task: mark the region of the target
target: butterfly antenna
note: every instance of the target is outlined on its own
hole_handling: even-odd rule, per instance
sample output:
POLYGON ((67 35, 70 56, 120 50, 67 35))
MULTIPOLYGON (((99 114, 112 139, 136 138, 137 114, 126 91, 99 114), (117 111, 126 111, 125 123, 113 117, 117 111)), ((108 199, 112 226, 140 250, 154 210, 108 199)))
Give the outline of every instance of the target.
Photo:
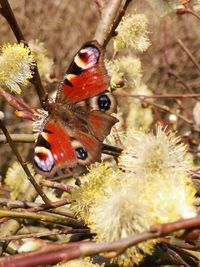
POLYGON ((115 156, 116 157, 120 156, 121 152, 122 154, 123 149, 115 146, 110 145, 103 143, 102 146, 102 153, 109 155, 115 156))

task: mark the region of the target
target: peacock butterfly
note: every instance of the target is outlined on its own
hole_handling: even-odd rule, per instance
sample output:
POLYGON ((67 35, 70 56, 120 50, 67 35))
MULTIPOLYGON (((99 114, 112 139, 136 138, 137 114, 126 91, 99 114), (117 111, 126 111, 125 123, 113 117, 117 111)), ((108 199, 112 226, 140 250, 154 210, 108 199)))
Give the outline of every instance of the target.
POLYGON ((91 41, 84 44, 76 54, 58 90, 56 98, 54 102, 47 105, 48 115, 44 121, 35 146, 34 155, 34 162, 36 167, 41 174, 51 176, 58 170, 62 168, 74 168, 77 164, 86 165, 100 160, 101 154, 102 142, 110 132, 111 128, 118 120, 110 114, 116 113, 117 105, 116 100, 112 93, 107 90, 109 83, 109 79, 104 64, 104 49, 99 45, 97 41, 91 41))

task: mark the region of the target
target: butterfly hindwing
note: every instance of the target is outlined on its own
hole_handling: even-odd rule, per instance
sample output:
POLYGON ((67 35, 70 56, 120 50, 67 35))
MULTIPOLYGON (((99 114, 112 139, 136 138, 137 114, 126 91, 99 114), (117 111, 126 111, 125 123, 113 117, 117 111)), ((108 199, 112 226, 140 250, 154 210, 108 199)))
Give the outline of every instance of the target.
POLYGON ((99 94, 107 89, 109 84, 109 80, 106 71, 103 60, 104 60, 104 51, 102 47, 95 41, 91 41, 83 45, 75 56, 73 61, 70 66, 65 76, 56 98, 56 102, 61 102, 69 104, 74 104, 81 101, 99 94))
POLYGON ((114 124, 118 121, 116 118, 105 113, 103 113, 99 111, 91 111, 88 115, 87 122, 88 120, 88 126, 90 130, 90 131, 98 140, 103 141, 110 132, 111 129, 114 124))
POLYGON ((36 143, 35 150, 34 162, 39 171, 45 175, 52 175, 60 166, 65 167, 74 167, 77 163, 77 159, 75 151, 71 144, 71 140, 66 130, 60 122, 53 119, 49 119, 45 124, 43 130, 39 135, 36 143))
POLYGON ((36 143, 35 150, 34 163, 41 174, 50 176, 54 174, 57 169, 64 168, 70 168, 75 167, 78 163, 82 165, 86 165, 96 161, 100 161, 101 150, 101 146, 100 142, 96 140, 93 136, 79 130, 69 131, 67 127, 57 120, 51 118, 50 120, 45 123, 43 130, 39 135, 36 143))

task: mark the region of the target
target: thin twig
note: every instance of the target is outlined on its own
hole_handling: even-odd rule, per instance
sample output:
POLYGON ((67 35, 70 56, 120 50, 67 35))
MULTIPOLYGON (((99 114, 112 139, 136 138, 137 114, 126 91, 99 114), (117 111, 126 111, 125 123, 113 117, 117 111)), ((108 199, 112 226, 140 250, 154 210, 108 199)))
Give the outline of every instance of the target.
POLYGON ((32 220, 48 223, 58 224, 61 225, 70 226, 76 228, 81 228, 83 227, 82 223, 81 223, 74 219, 70 217, 69 218, 65 216, 55 214, 46 212, 41 212, 39 213, 28 211, 23 210, 23 212, 21 211, 17 211, 2 209, 0 209, 0 218, 5 217, 13 218, 30 219, 34 219, 32 220))
POLYGON ((160 94, 150 95, 134 94, 130 94, 118 92, 117 91, 113 93, 116 94, 114 95, 121 97, 129 97, 145 99, 155 99, 159 98, 163 99, 163 98, 165 99, 182 98, 180 99, 185 98, 189 98, 200 97, 200 93, 183 94, 160 94))
POLYGON ((186 263, 180 255, 172 249, 171 248, 167 248, 167 250, 169 253, 169 254, 173 256, 173 257, 177 262, 179 264, 182 266, 187 267, 192 267, 190 265, 186 263))
MULTIPOLYGON (((32 211, 34 212, 39 211, 43 211, 48 209, 49 212, 52 213, 58 214, 69 217, 74 218, 74 213, 70 210, 66 208, 66 205, 64 208, 60 208, 60 206, 63 206, 63 203, 60 204, 62 205, 58 205, 59 203, 57 202, 57 207, 52 208, 54 209, 49 209, 49 207, 49 206, 43 203, 32 202, 28 201, 16 200, 12 200, 5 198, 0 198, 0 206, 5 206, 9 209, 16 208, 23 208, 27 209, 28 207, 28 211, 32 211)), ((65 204, 70 203, 66 200, 65 204)), ((5 217, 4 219, 6 219, 5 217)))
MULTIPOLYGON (((36 139, 37 135, 35 134, 10 134, 10 136, 13 142, 17 142, 30 143, 34 143, 36 139)), ((6 135, 1 135, 0 133, 0 143, 6 143, 7 141, 6 137, 4 136, 6 135)))
POLYGON ((56 235, 65 234, 70 233, 70 229, 73 229, 69 227, 69 230, 58 230, 48 231, 41 233, 34 233, 24 234, 9 236, 3 237, 5 236, 1 237, 0 235, 0 240, 9 241, 18 240, 26 238, 36 238, 49 236, 56 235))
POLYGON ((17 240, 28 238, 36 238, 50 236, 55 235, 70 234, 74 234, 79 233, 88 234, 89 232, 89 230, 87 229, 74 229, 70 227, 65 227, 65 229, 63 230, 56 230, 48 231, 40 233, 32 233, 16 235, 3 237, 0 237, 0 240, 8 241, 17 240))
POLYGON ((169 113, 174 114, 179 118, 188 124, 192 126, 195 131, 200 132, 200 128, 195 125, 194 122, 186 117, 175 111, 170 109, 168 106, 162 105, 146 100, 143 99, 143 101, 150 105, 151 105, 165 111, 169 113))
POLYGON ((0 127, 4 134, 13 152, 17 158, 27 176, 28 179, 34 187, 35 189, 41 197, 45 203, 49 205, 51 208, 51 205, 52 203, 44 193, 40 187, 35 180, 27 166, 27 165, 23 160, 15 145, 10 136, 9 133, 6 128, 3 122, 0 119, 0 127))
POLYGON ((5 198, 0 198, 0 206, 6 206, 10 209, 11 208, 34 208, 36 207, 45 208, 45 204, 43 203, 38 203, 27 201, 17 200, 13 200, 5 198))
MULTIPOLYGON (((28 46, 25 40, 25 38, 18 24, 10 5, 8 1, 9 0, 0 0, 1 8, 1 13, 7 21, 13 32, 16 38, 19 43, 22 41, 28 46)), ((47 96, 47 92, 45 88, 43 87, 40 76, 38 70, 37 65, 35 65, 34 68, 34 72, 33 79, 30 81, 34 84, 41 103, 41 107, 45 107, 44 103, 46 102, 47 96)))
POLYGON ((129 5, 132 0, 126 0, 123 7, 120 8, 122 9, 120 9, 117 17, 114 21, 112 25, 112 27, 110 33, 105 40, 104 45, 105 46, 106 46, 110 39, 112 37, 116 35, 115 31, 121 20, 123 16, 124 16, 127 9, 129 5))
POLYGON ((59 189, 70 194, 71 194, 74 188, 73 186, 69 185, 67 185, 53 181, 46 180, 42 180, 41 182, 40 180, 40 184, 43 186, 49 187, 52 188, 59 189))
POLYGON ((95 4, 96 3, 98 10, 99 14, 101 15, 102 14, 102 10, 104 6, 105 2, 105 0, 94 0, 95 4))
POLYGON ((178 43, 180 46, 182 48, 189 58, 193 63, 199 72, 200 72, 200 66, 198 62, 194 56, 193 56, 189 50, 185 45, 180 39, 178 39, 178 43))
POLYGON ((177 8, 176 14, 180 15, 187 14, 187 13, 192 15, 198 19, 200 20, 200 16, 193 10, 189 8, 179 8, 178 10, 177 8))
POLYGON ((167 70, 169 77, 172 76, 176 78, 177 82, 179 82, 181 84, 188 90, 192 93, 194 93, 194 92, 190 85, 174 71, 171 66, 169 62, 168 49, 168 40, 167 27, 167 23, 165 20, 162 25, 163 31, 163 44, 164 56, 164 60, 167 70))

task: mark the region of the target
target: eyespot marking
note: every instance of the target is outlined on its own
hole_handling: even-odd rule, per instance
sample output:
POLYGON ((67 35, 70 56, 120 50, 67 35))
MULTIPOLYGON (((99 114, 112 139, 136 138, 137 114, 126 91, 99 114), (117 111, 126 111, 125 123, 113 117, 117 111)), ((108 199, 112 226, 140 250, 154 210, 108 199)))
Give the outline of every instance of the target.
POLYGON ((87 159, 88 155, 87 151, 82 147, 79 147, 75 149, 77 157, 79 160, 83 160, 87 159))
POLYGON ((78 163, 84 165, 89 163, 91 159, 91 156, 82 144, 78 140, 74 139, 72 141, 72 145, 76 153, 77 159, 78 159, 78 163))
POLYGON ((100 56, 98 49, 95 47, 89 46, 80 50, 78 54, 76 55, 74 60, 77 65, 78 66, 82 69, 85 70, 90 68, 94 66, 97 62, 99 58, 99 54, 100 56))
POLYGON ((91 110, 100 110, 98 111, 106 112, 108 114, 116 113, 117 109, 117 103, 115 98, 113 94, 109 92, 106 92, 99 95, 93 97, 88 100, 88 105, 89 105, 91 110))
POLYGON ((42 146, 36 146, 35 149, 34 164, 35 162, 36 167, 40 170, 44 172, 49 172, 53 169, 54 163, 54 159, 52 154, 50 150, 42 146))
POLYGON ((97 103, 98 101, 99 110, 101 111, 105 111, 109 110, 111 105, 111 101, 108 95, 104 94, 102 96, 101 94, 98 98, 97 103))

